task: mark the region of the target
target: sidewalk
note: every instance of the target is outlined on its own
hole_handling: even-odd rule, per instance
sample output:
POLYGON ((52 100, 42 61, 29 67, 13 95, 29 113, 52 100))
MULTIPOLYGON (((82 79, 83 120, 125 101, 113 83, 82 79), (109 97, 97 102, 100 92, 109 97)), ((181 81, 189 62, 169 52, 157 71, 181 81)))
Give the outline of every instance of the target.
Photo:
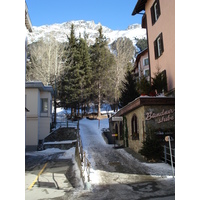
POLYGON ((37 183, 30 189, 28 189, 32 182, 35 178, 36 176, 30 173, 25 172, 25 199, 32 200, 38 199, 59 197, 63 196, 67 191, 75 190, 74 189, 69 182, 66 181, 66 178, 64 174, 57 174, 59 173, 54 174, 54 177, 57 182, 59 189, 56 189, 55 184, 52 178, 52 173, 44 173, 40 175, 39 179, 40 187, 38 187, 37 183))

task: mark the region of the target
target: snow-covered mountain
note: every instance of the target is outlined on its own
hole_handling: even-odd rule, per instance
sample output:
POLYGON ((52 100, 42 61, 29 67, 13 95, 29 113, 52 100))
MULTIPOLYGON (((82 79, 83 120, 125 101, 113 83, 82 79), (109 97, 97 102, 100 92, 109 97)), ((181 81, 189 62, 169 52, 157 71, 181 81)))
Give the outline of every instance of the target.
MULTIPOLYGON (((95 41, 95 39, 98 35, 98 30, 101 25, 100 23, 96 24, 95 25, 94 21, 89 21, 79 20, 77 21, 71 21, 59 24, 48 25, 38 26, 40 27, 33 26, 33 31, 32 33, 28 33, 28 38, 29 44, 35 42, 36 42, 41 38, 48 38, 51 34, 55 37, 57 41, 61 42, 65 42, 67 41, 67 37, 70 33, 71 24, 73 23, 74 24, 75 32, 76 37, 78 38, 81 33, 82 38, 84 36, 84 32, 88 34, 88 40, 89 44, 93 44, 95 41)), ((140 24, 135 24, 128 26, 127 30, 113 30, 107 27, 102 25, 103 33, 107 39, 109 44, 116 40, 120 37, 126 37, 132 40, 134 45, 136 44, 136 39, 134 38, 146 38, 146 29, 142 29, 140 24)))

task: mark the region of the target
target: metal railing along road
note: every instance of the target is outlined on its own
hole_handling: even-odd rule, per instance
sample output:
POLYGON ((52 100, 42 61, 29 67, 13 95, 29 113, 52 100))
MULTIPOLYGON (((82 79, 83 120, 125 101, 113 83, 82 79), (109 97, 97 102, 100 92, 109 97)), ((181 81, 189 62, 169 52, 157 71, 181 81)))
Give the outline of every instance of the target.
POLYGON ((78 129, 77 134, 78 150, 80 158, 81 164, 81 172, 82 178, 84 183, 89 182, 90 182, 90 170, 91 164, 87 158, 86 155, 85 151, 83 151, 82 141, 80 135, 79 131, 78 129))
MULTIPOLYGON (((162 159, 166 162, 164 163, 168 163, 171 164, 170 151, 170 148, 165 145, 163 147, 163 154, 162 159)), ((172 151, 172 156, 173 166, 175 166, 175 148, 173 148, 171 149, 172 151)))
POLYGON ((67 120, 64 122, 56 122, 56 128, 63 127, 68 127, 66 128, 70 127, 73 128, 77 128, 78 124, 78 121, 74 121, 72 122, 71 120, 67 120))

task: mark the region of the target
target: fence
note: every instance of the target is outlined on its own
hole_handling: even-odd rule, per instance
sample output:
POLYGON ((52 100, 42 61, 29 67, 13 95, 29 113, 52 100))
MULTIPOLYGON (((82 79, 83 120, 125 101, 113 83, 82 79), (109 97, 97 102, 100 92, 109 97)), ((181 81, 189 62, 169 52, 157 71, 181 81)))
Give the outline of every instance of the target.
POLYGON ((80 174, 83 181, 84 185, 88 187, 88 183, 90 182, 90 170, 91 164, 88 159, 87 160, 86 154, 83 150, 83 148, 81 138, 79 132, 79 121, 74 121, 62 119, 62 120, 56 122, 56 129, 62 127, 72 128, 76 128, 77 130, 77 138, 76 153, 75 151, 76 156, 76 160, 78 164, 80 170, 80 174))
POLYGON ((87 183, 91 182, 90 181, 90 170, 91 164, 88 159, 87 160, 86 154, 83 150, 83 148, 81 138, 79 132, 79 127, 77 130, 77 140, 76 153, 76 157, 78 165, 80 170, 80 174, 82 178, 83 182, 86 188, 87 183))
MULTIPOLYGON (((162 158, 165 162, 166 163, 172 164, 171 163, 170 151, 169 146, 168 148, 165 144, 163 147, 164 151, 163 149, 163 154, 162 158)), ((172 152, 172 157, 173 165, 175 168, 175 148, 171 148, 172 152)))
POLYGON ((56 124, 56 129, 59 128, 63 127, 72 128, 77 128, 78 127, 78 123, 80 122, 76 121, 73 121, 65 119, 67 120, 63 121, 57 121, 56 124))

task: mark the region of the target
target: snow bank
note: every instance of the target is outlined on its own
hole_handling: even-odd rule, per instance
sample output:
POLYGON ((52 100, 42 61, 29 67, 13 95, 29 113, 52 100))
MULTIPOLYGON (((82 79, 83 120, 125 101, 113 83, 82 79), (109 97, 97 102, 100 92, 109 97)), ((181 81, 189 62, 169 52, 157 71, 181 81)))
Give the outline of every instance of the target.
POLYGON ((49 148, 45 150, 41 151, 26 152, 26 155, 35 156, 47 156, 59 153, 62 154, 57 158, 62 159, 66 159, 73 158, 75 154, 75 147, 73 147, 67 150, 63 150, 56 148, 49 148))
MULTIPOLYGON (((105 142, 102 136, 102 132, 101 129, 104 128, 109 128, 109 124, 108 119, 106 119, 100 120, 100 126, 99 128, 98 120, 90 120, 84 119, 80 121, 80 133, 83 145, 83 149, 86 153, 87 158, 90 160, 92 167, 96 164, 93 157, 99 155, 96 155, 93 151, 94 147, 97 151, 95 151, 101 153, 101 151, 112 151, 113 146, 106 143, 105 142)), ((122 157, 123 156, 133 163, 138 165, 139 166, 144 166, 145 170, 146 168, 148 173, 153 176, 154 175, 159 176, 172 177, 172 170, 170 165, 169 164, 161 163, 145 163, 141 162, 123 149, 118 149, 116 152, 120 153, 122 157)), ((94 169, 91 170, 93 170, 91 176, 95 176, 94 180, 95 178, 96 180, 97 173, 96 175, 94 169)))
POLYGON ((78 140, 65 140, 63 141, 58 141, 46 142, 42 143, 45 145, 50 144, 70 144, 77 141, 78 140))
POLYGON ((143 163, 144 165, 148 167, 148 172, 150 175, 154 175, 167 176, 165 177, 169 178, 173 177, 172 170, 171 166, 169 164, 163 163, 143 163))
POLYGON ((65 151, 60 157, 59 155, 59 159, 71 159, 69 158, 73 159, 75 156, 75 147, 74 147, 70 148, 70 149, 65 151))

